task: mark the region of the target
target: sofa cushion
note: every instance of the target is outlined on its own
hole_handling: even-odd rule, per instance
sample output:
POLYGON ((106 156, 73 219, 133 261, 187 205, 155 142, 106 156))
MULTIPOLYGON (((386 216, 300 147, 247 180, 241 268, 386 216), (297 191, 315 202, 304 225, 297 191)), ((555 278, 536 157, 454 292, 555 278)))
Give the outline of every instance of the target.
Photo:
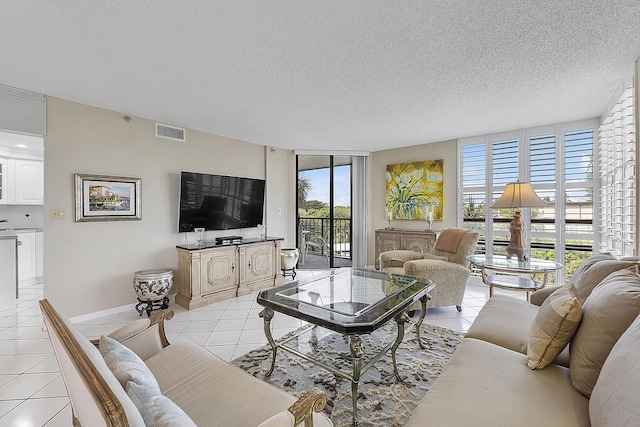
POLYGON ((567 345, 575 333, 580 323, 582 312, 581 306, 574 294, 575 289, 571 284, 561 288, 552 293, 542 304, 532 324, 528 343, 527 352, 528 359, 527 364, 531 369, 541 369, 549 365, 567 345))
POLYGON ((601 368, 615 343, 634 320, 640 313, 640 276, 628 270, 621 270, 611 274, 595 288, 583 306, 583 316, 581 324, 571 342, 570 355, 571 380, 574 387, 588 398, 598 378, 601 368))
MULTIPOLYGON (((156 378, 164 395, 168 397, 187 413, 198 426, 211 425, 212 420, 216 420, 216 425, 227 426, 257 426, 266 419, 286 409, 296 401, 295 397, 247 373, 238 367, 228 363, 192 341, 181 341, 170 345, 145 361, 156 378)), ((331 426, 329 419, 322 414, 313 413, 314 427, 331 426)))
POLYGON ((425 253, 423 259, 431 260, 448 261, 450 257, 446 256, 441 256, 428 253, 425 253))
POLYGON ((273 416, 261 423, 260 423, 258 427, 289 427, 293 426, 295 422, 295 418, 293 414, 287 410, 285 410, 273 416))
POLYGON ((120 327, 108 334, 109 337, 121 342, 147 329, 150 325, 150 320, 147 318, 143 319, 138 319, 120 327))
POLYGON ((567 427, 578 426, 589 427, 588 400, 572 388, 567 368, 552 364, 543 370, 531 370, 526 366, 527 356, 480 340, 465 338, 450 360, 442 373, 420 403, 407 423, 407 427, 430 426, 468 426, 481 427, 514 426, 522 427, 559 426, 567 427))
POLYGON ((129 381, 131 381, 148 388, 156 394, 161 394, 159 385, 154 376, 143 361, 131 350, 112 338, 103 335, 99 341, 99 349, 105 361, 124 389, 129 381))
POLYGON ((117 340, 122 344, 131 350, 143 360, 147 359, 158 352, 163 348, 160 338, 159 325, 157 324, 152 325, 143 331, 135 335, 122 340, 117 340))
POLYGON ((155 394, 153 390, 130 381, 127 384, 127 393, 140 412, 145 422, 145 427, 197 427, 196 425, 182 409, 167 397, 161 394, 155 394))
POLYGON ((488 299, 467 332, 465 337, 480 339, 521 353, 526 354, 531 327, 540 307, 532 305, 524 300, 505 295, 498 294, 488 299))
POLYGON ((638 316, 632 324, 624 333, 614 346, 602 367, 599 377, 593 390, 589 404, 589 409, 592 427, 610 427, 637 426, 640 419, 640 406, 637 401, 640 394, 640 365, 638 361, 638 354, 640 354, 640 316, 638 316))
POLYGON ((610 274, 616 271, 629 268, 637 264, 636 262, 629 260, 619 260, 609 253, 602 253, 593 255, 582 262, 575 271, 569 282, 576 287, 578 300, 583 304, 596 286, 610 274))

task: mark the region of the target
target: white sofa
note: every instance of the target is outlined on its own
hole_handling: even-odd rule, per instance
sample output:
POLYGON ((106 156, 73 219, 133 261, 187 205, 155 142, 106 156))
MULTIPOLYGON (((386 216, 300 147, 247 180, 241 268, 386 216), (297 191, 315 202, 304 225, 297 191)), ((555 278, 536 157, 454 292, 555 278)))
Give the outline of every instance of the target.
MULTIPOLYGON (((637 260, 631 259, 616 259, 608 254, 598 254, 583 262, 570 281, 574 287, 546 288, 532 295, 532 303, 503 295, 494 295, 484 306, 441 375, 423 399, 406 426, 496 426, 628 427, 640 425, 640 287, 640 277, 636 271, 637 260), (560 292, 574 296, 563 299, 573 302, 572 311, 581 315, 575 323, 575 332, 569 331, 565 339, 570 341, 569 346, 558 345, 557 351, 548 353, 550 365, 532 370, 528 365, 534 355, 532 339, 540 322, 548 321, 550 307, 560 301, 560 292)), ((549 337, 561 335, 558 327, 549 337)), ((553 347, 550 339, 544 351, 553 347)))
POLYGON ((40 302, 42 313, 71 402, 74 426, 140 426, 151 425, 210 426, 214 425, 229 426, 332 426, 331 421, 320 412, 326 403, 326 395, 314 389, 298 399, 254 377, 237 367, 219 358, 194 342, 180 342, 170 345, 164 334, 164 319, 170 319, 174 314, 167 310, 152 315, 150 319, 141 319, 115 331, 107 337, 102 337, 98 346, 81 335, 69 321, 58 314, 47 299, 40 302), (149 381, 156 381, 160 392, 154 393, 149 381), (118 352, 111 351, 111 347, 118 348, 118 352))

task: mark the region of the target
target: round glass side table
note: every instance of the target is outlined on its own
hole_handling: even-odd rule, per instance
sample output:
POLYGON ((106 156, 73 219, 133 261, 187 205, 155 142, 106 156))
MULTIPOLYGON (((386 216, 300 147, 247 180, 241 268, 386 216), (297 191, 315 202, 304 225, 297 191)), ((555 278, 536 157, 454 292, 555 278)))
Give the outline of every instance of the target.
POLYGON ((494 287, 510 290, 526 291, 527 302, 531 292, 545 287, 548 282, 548 275, 554 273, 562 269, 563 265, 552 261, 534 258, 532 258, 522 261, 515 259, 510 259, 505 256, 498 255, 475 254, 465 258, 474 266, 480 268, 483 282, 489 287, 490 298, 492 296, 494 287), (542 281, 535 280, 535 275, 542 275, 542 281), (495 273, 508 273, 506 274, 488 274, 487 271, 495 273))

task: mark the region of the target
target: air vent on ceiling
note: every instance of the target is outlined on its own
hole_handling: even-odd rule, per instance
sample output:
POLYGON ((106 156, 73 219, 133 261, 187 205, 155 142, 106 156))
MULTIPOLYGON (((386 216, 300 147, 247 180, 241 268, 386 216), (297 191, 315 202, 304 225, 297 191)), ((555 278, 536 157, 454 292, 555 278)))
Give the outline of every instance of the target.
POLYGON ((186 142, 186 130, 183 128, 156 122, 155 131, 156 137, 159 137, 181 142, 186 142))

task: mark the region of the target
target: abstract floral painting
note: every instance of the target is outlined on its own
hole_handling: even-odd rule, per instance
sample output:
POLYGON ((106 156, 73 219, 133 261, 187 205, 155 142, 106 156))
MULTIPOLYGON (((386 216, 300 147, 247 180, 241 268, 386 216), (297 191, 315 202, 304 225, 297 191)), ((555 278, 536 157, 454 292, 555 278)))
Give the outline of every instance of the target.
POLYGON ((431 218, 435 220, 443 220, 443 159, 418 162, 395 164, 386 165, 386 202, 387 216, 391 215, 391 219, 404 219, 425 220, 431 218))

